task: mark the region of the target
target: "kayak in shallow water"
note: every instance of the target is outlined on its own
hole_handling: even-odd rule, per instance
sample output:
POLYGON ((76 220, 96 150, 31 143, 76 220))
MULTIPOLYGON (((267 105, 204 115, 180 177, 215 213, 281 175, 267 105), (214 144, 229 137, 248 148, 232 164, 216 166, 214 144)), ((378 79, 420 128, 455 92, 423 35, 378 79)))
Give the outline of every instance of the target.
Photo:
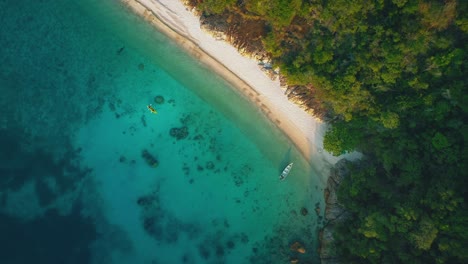
POLYGON ((155 108, 150 104, 148 105, 147 106, 147 107, 150 112, 154 114, 157 114, 157 112, 155 108))

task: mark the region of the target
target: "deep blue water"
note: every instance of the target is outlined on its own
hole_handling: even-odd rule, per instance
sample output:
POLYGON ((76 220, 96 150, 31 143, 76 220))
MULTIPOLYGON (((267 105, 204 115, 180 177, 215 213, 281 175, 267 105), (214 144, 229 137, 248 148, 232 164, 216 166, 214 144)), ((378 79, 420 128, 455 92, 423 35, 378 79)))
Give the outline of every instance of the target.
POLYGON ((182 51, 173 43, 132 14, 118 1, 54 1, 50 0, 28 1, 0 0, 0 60, 2 67, 0 74, 0 228, 0 263, 284 263, 295 257, 303 261, 317 261, 317 232, 322 223, 322 214, 314 213, 317 206, 323 207, 323 184, 290 142, 252 106, 223 81, 182 51), (291 161, 295 166, 286 181, 278 181, 279 172, 291 161), (292 252, 288 246, 299 240, 307 249, 306 255, 292 252), (153 114, 145 107, 151 103, 159 113, 153 114))

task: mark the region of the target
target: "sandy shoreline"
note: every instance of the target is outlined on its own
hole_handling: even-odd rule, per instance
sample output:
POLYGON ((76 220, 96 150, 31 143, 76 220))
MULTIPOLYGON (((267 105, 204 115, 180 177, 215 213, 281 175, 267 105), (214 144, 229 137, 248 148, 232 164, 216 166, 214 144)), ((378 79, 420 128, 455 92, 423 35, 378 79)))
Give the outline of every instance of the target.
POLYGON ((280 86, 279 80, 273 81, 258 67, 258 62, 242 56, 236 49, 227 43, 215 39, 200 29, 199 19, 193 14, 178 0, 121 0, 136 13, 144 18, 159 30, 174 40, 189 53, 227 81, 252 102, 258 106, 268 118, 286 134, 325 181, 328 176, 330 167, 340 159, 324 151, 323 150, 323 138, 326 128, 326 124, 308 114, 298 106, 289 101, 280 86))

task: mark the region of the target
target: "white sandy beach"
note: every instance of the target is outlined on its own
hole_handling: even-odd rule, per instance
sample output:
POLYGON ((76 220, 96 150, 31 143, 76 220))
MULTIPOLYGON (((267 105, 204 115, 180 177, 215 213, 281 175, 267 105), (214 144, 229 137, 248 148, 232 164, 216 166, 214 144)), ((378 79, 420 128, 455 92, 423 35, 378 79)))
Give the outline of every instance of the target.
POLYGON ((199 60, 225 79, 235 87, 244 95, 259 107, 267 117, 279 127, 294 143, 325 181, 328 176, 330 167, 342 157, 335 157, 323 150, 323 138, 326 128, 326 124, 307 113, 298 106, 288 100, 280 86, 279 80, 273 81, 258 67, 258 62, 243 56, 232 46, 226 42, 217 40, 207 33, 201 30, 199 20, 180 0, 122 0, 138 14, 142 16, 164 33, 174 40, 199 60))

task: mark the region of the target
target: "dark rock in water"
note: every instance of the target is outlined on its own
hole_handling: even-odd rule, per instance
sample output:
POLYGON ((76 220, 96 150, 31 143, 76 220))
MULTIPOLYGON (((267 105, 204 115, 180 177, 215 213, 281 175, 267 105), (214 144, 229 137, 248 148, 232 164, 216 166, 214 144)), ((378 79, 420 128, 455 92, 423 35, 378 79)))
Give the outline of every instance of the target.
POLYGON ((243 178, 237 177, 235 177, 234 180, 236 186, 239 187, 245 182, 241 179, 243 178))
POLYGON ((151 217, 145 217, 143 223, 144 229, 153 237, 157 240, 161 240, 161 239, 163 235, 163 231, 162 227, 158 224, 155 218, 151 217))
POLYGON ((200 254, 203 258, 204 260, 209 259, 210 255, 210 254, 209 250, 204 246, 206 245, 200 245, 198 248, 200 254))
POLYGON ((228 241, 227 244, 227 248, 229 249, 233 249, 235 247, 235 243, 232 241, 228 241))
POLYGON ((113 102, 109 102, 109 107, 111 111, 115 112, 116 110, 115 104, 113 102))
POLYGON ((304 207, 302 208, 301 209, 301 213, 304 217, 305 216, 308 214, 308 210, 304 207))
POLYGON ((223 256, 225 253, 223 247, 221 245, 217 245, 216 248, 216 255, 219 257, 223 256))
POLYGON ((157 104, 163 104, 165 101, 164 97, 160 95, 156 96, 155 95, 154 102, 157 104))
POLYGON ((193 139, 194 140, 201 140, 205 138, 200 134, 196 135, 193 139))
POLYGON ((152 167, 156 167, 160 164, 159 163, 156 158, 145 149, 145 150, 142 151, 142 156, 143 158, 147 163, 149 165, 152 167))
POLYGON ((188 254, 187 253, 183 255, 182 258, 182 262, 184 263, 188 263, 190 260, 190 258, 188 254))
POLYGON ((301 243, 296 241, 296 242, 291 245, 290 247, 291 251, 297 252, 303 254, 307 253, 305 248, 301 243))
POLYGON ((205 168, 206 166, 206 169, 210 170, 214 169, 214 165, 215 166, 213 162, 211 161, 209 161, 207 162, 205 168))
POLYGON ((178 140, 180 140, 186 138, 188 135, 188 128, 185 126, 184 126, 180 128, 171 128, 170 131, 170 136, 174 137, 178 140))
POLYGON ((152 204, 155 200, 155 197, 154 197, 150 195, 146 195, 148 196, 143 196, 138 198, 137 200, 137 204, 141 206, 148 206, 152 204))
POLYGON ((138 65, 138 69, 141 71, 145 70, 144 69, 144 65, 145 64, 141 63, 138 65))

